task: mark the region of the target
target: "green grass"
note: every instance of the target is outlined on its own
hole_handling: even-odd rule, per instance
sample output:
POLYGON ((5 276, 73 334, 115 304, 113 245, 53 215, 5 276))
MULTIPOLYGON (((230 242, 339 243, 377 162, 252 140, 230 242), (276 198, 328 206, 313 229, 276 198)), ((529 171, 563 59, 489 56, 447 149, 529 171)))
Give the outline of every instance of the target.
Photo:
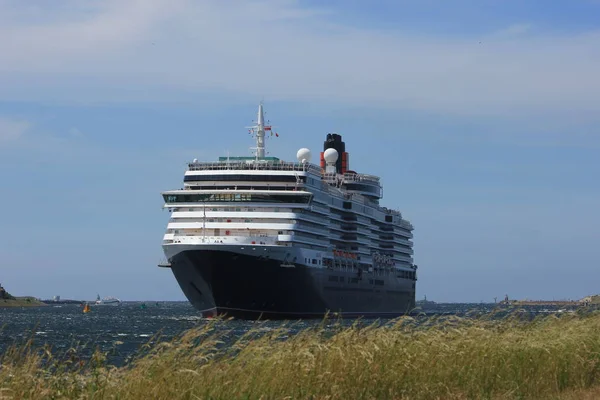
POLYGON ((600 398, 600 314, 591 313, 544 317, 529 321, 521 321, 516 315, 494 321, 490 316, 473 319, 449 318, 432 318, 418 325, 413 318, 405 317, 384 326, 374 325, 345 327, 326 320, 318 327, 303 330, 288 337, 290 325, 268 332, 260 322, 255 329, 227 346, 225 339, 230 333, 222 329, 228 322, 216 320, 191 331, 171 342, 151 341, 130 365, 119 368, 106 366, 104 354, 98 352, 88 361, 79 361, 76 348, 57 358, 50 350, 39 352, 30 343, 12 347, 0 359, 0 399, 293 399, 585 399, 600 398))

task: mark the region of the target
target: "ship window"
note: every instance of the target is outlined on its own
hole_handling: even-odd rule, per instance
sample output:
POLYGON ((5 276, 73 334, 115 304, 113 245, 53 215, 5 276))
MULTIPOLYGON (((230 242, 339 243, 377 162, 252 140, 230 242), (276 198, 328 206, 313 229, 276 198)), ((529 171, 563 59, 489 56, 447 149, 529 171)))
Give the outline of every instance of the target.
POLYGON ((344 202, 343 204, 343 208, 346 209, 351 209, 352 207, 352 203, 350 202, 344 202))
POLYGON ((312 264, 316 265, 317 264, 317 260, 316 259, 312 259, 312 264))

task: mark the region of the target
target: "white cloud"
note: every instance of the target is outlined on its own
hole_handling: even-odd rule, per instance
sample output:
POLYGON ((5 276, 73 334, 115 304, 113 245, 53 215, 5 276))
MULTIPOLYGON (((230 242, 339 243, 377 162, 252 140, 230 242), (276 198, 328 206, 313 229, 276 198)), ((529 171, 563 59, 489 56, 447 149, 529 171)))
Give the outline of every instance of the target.
POLYGON ((47 99, 67 101, 118 101, 186 99, 202 93, 222 93, 255 98, 363 104, 464 115, 504 115, 542 113, 559 120, 563 115, 580 115, 584 118, 596 118, 600 109, 600 31, 566 35, 524 35, 531 27, 526 24, 511 26, 502 32, 473 38, 417 36, 396 31, 359 29, 337 23, 332 10, 308 9, 291 0, 226 1, 158 0, 107 1, 92 9, 85 2, 71 0, 70 7, 51 10, 23 10, 20 2, 0 2, 0 14, 9 15, 0 25, 0 37, 10 39, 0 42, 0 53, 4 58, 0 66, 0 99, 47 99))
POLYGON ((10 143, 15 141, 19 139, 30 129, 31 125, 29 122, 22 120, 4 117, 0 116, 0 145, 10 143))

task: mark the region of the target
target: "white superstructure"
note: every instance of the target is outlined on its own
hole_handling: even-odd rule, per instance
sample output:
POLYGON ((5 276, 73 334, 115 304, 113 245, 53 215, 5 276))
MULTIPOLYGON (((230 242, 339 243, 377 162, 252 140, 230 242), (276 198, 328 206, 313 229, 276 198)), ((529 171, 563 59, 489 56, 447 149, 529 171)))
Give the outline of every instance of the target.
POLYGON ((190 162, 184 177, 183 189, 163 191, 164 207, 172 213, 162 242, 168 260, 179 252, 193 249, 217 249, 221 247, 231 251, 279 260, 284 265, 300 264, 308 267, 349 270, 362 269, 365 273, 384 274, 392 272, 406 279, 416 279, 416 267, 413 263, 412 236, 413 227, 400 213, 380 206, 379 201, 383 195, 379 177, 354 172, 347 169, 347 153, 341 154, 334 148, 328 148, 321 155, 321 166, 310 163, 311 151, 305 148, 298 150, 296 162, 286 162, 274 157, 265 157, 265 131, 270 131, 270 126, 265 126, 262 103, 259 107, 257 123, 250 131, 256 136, 256 152, 254 157, 221 157, 217 162, 190 162), (343 157, 346 164, 342 170, 337 166, 343 157))

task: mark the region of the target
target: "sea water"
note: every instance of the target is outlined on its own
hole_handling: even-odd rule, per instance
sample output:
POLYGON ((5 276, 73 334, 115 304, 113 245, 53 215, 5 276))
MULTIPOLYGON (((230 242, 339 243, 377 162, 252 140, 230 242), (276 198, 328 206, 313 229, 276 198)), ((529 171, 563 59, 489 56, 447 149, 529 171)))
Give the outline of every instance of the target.
MULTIPOLYGON (((88 357, 97 349, 107 353, 107 363, 119 366, 125 364, 138 352, 140 348, 158 335, 160 340, 171 340, 189 329, 200 327, 208 323, 188 302, 130 303, 125 302, 118 306, 92 306, 90 313, 83 313, 81 305, 51 305, 44 307, 0 308, 0 355, 14 343, 23 343, 32 338, 35 347, 51 346, 51 351, 60 354, 73 347, 79 347, 79 357, 88 357)), ((441 304, 427 307, 417 318, 425 319, 441 315, 454 315, 465 316, 486 314, 496 309, 495 304, 441 304)), ((225 329, 229 332, 228 337, 231 341, 260 325, 261 329, 275 329, 281 326, 282 321, 270 321, 262 322, 238 320, 219 321, 218 329, 225 329)), ((320 324, 323 320, 306 320, 287 323, 292 332, 320 324)), ((530 315, 546 312, 554 312, 561 311, 544 308, 528 310, 530 315)), ((360 324, 385 323, 389 320, 375 320, 361 319, 360 324)), ((357 320, 342 320, 341 324, 348 327, 357 320)), ((325 324, 325 328, 335 326, 340 320, 325 324)))

